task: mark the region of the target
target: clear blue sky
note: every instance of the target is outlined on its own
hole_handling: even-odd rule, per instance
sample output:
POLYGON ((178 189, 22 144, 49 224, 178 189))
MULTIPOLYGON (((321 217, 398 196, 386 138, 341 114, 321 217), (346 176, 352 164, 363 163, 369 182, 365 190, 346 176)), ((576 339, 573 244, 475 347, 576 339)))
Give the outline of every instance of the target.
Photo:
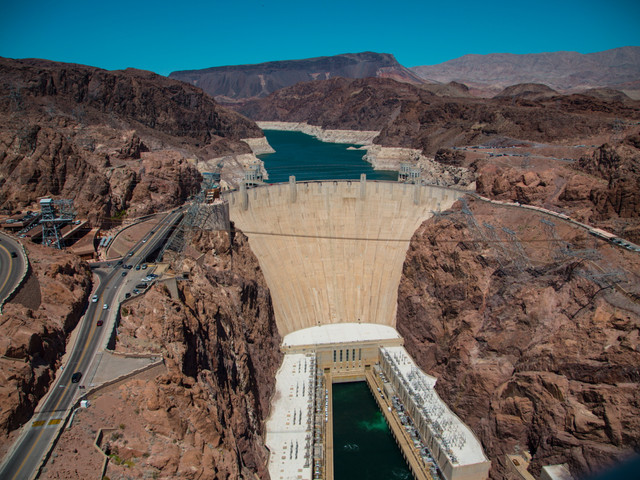
POLYGON ((391 53, 406 67, 435 64, 470 53, 534 53, 566 50, 587 53, 631 45, 640 46, 640 0, 540 0, 535 2, 446 0, 394 1, 329 0, 316 2, 300 0, 152 1, 0 0, 0 56, 15 58, 32 57, 91 65, 109 69, 134 67, 168 75, 171 71, 331 55, 350 52, 371 51, 391 53))

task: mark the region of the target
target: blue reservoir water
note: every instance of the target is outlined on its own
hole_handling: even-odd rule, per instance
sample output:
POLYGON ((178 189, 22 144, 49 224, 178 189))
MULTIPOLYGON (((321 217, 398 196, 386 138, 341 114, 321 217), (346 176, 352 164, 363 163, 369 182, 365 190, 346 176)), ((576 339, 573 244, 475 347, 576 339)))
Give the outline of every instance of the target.
POLYGON ((358 382, 333 384, 334 471, 334 480, 351 480, 355 479, 378 480, 409 480, 413 477, 366 383, 358 382))
POLYGON ((265 135, 269 143, 277 152, 270 154, 260 155, 259 158, 264 161, 265 167, 269 175, 268 183, 287 182, 290 175, 294 175, 297 181, 345 179, 359 179, 364 172, 369 180, 397 180, 397 171, 375 171, 370 164, 361 158, 366 152, 362 150, 351 150, 347 148, 359 146, 348 144, 338 144, 322 142, 311 136, 298 132, 264 130, 265 135))

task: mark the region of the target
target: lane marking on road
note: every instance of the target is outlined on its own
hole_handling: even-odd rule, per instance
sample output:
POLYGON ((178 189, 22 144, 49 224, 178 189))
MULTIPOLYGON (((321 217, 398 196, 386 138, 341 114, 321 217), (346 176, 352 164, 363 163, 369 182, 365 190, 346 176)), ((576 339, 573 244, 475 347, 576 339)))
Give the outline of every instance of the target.
MULTIPOLYGON (((36 446, 40 441, 45 429, 43 428, 27 453, 23 459, 17 470, 12 478, 12 480, 16 479, 34 450, 36 446)), ((91 326, 84 345, 80 359, 76 362, 77 366, 81 364, 83 359, 87 352, 87 348, 90 342, 92 337, 95 330, 95 321, 91 326)), ((57 410, 65 395, 63 393, 60 397, 53 409, 54 411, 57 410)))
POLYGON ((0 291, 2 291, 5 287, 11 277, 11 273, 13 268, 13 261, 9 251, 5 246, 0 244, 0 248, 5 251, 9 259, 9 273, 6 278, 2 285, 0 287, 0 291))
MULTIPOLYGON (((12 479, 16 478, 24 467, 27 461, 33 452, 36 446, 39 442, 43 434, 45 429, 41 429, 40 433, 23 459, 12 479)), ((88 335, 83 348, 79 361, 76 362, 76 364, 81 364, 87 352, 87 348, 96 329, 96 323, 97 322, 93 321, 88 335)), ((53 410, 57 410, 65 395, 61 395, 53 410)), ((112 280, 115 275, 113 271, 107 278, 106 281, 107 285, 112 280)), ((61 385, 61 387, 67 387, 62 385, 61 385)), ((164 231, 161 233, 164 234, 164 231)))
POLYGON ((53 418, 55 419, 45 420, 39 420, 32 422, 31 427, 33 428, 37 428, 45 426, 51 426, 58 425, 64 420, 61 418, 53 418))

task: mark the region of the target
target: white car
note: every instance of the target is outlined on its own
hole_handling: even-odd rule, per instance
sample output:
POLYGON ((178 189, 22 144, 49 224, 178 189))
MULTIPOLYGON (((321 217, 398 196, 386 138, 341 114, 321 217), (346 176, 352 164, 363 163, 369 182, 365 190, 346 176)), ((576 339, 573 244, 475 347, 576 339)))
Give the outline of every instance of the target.
POLYGON ((95 293, 92 297, 92 303, 97 303, 98 299, 98 295, 96 294, 95 293))
POLYGON ((103 310, 107 310, 109 308, 107 303, 106 302, 103 306, 103 310))

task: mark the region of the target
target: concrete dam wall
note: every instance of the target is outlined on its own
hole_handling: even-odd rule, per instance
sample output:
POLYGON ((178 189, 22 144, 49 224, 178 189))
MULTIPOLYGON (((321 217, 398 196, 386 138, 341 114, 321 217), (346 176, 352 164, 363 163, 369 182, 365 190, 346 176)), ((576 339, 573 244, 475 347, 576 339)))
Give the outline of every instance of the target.
POLYGON ((403 264, 411 237, 420 224, 431 216, 433 211, 446 210, 466 192, 443 187, 411 185, 392 182, 368 182, 363 178, 359 181, 333 181, 296 183, 269 185, 248 190, 242 189, 228 194, 230 218, 247 236, 251 247, 258 259, 271 292, 279 331, 282 336, 300 329, 321 325, 352 322, 384 324, 394 327, 397 307, 397 291, 403 264))

